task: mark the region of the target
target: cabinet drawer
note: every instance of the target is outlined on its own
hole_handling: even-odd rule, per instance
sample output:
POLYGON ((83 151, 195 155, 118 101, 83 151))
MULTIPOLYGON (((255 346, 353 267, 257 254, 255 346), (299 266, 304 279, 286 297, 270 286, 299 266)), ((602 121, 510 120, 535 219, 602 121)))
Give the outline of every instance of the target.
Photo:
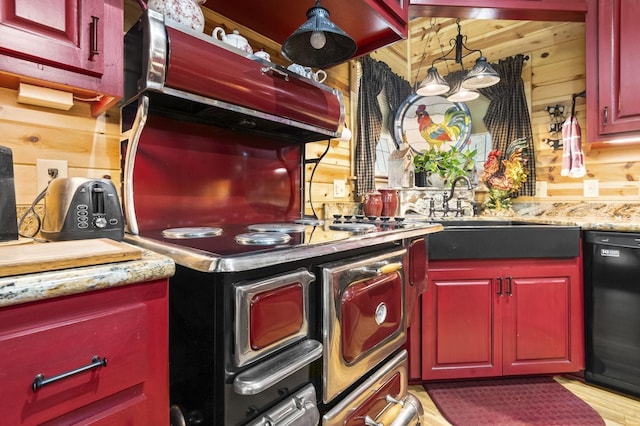
POLYGON ((25 326, 3 324, 0 328, 0 352, 3 356, 0 370, 0 405, 3 409, 3 421, 7 424, 68 424, 78 418, 101 418, 115 412, 128 418, 144 419, 151 392, 158 391, 150 388, 148 383, 155 374, 166 378, 166 370, 151 371, 157 357, 152 351, 159 338, 152 328, 154 311, 141 301, 119 305, 113 302, 101 307, 92 302, 100 303, 93 295, 76 298, 75 302, 95 307, 91 312, 82 306, 66 315, 53 315, 46 321, 47 313, 59 313, 71 300, 65 300, 63 306, 51 310, 50 302, 25 307, 26 311, 9 312, 5 317, 5 311, 0 311, 0 318, 19 320, 27 315, 44 314, 42 319, 25 326), (33 385, 37 374, 44 379, 44 385, 34 390, 33 385), (94 357, 106 360, 106 364, 90 366, 94 357), (127 411, 138 412, 133 417, 126 415, 127 411))

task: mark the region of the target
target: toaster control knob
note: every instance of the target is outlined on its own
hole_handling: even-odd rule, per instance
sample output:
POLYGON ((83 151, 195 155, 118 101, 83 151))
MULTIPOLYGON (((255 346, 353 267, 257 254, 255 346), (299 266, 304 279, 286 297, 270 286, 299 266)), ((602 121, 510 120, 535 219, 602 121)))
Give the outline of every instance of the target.
POLYGON ((102 217, 99 217, 95 219, 94 223, 97 228, 102 228, 106 227, 107 223, 107 222, 106 218, 102 217))

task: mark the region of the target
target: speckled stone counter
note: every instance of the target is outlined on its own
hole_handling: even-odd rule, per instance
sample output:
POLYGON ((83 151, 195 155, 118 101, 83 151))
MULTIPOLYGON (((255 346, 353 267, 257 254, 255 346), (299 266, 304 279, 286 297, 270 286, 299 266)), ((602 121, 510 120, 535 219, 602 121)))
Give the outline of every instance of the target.
POLYGON ((514 203, 513 207, 515 212, 514 216, 494 216, 482 215, 475 217, 458 217, 454 220, 495 221, 503 221, 508 220, 555 225, 578 226, 583 230, 591 230, 625 232, 640 232, 640 204, 620 202, 550 202, 548 203, 514 203))
POLYGON ((114 287, 166 278, 172 276, 175 272, 175 265, 173 260, 165 256, 146 250, 142 254, 142 258, 138 260, 109 263, 100 265, 5 277, 0 278, 0 307, 30 302, 57 297, 114 287))
POLYGON ((626 232, 640 232, 640 204, 625 202, 549 202, 547 203, 514 203, 514 209, 516 213, 514 219, 532 221, 543 223, 563 225, 578 225, 584 230, 592 230, 626 232))
MULTIPOLYGON (((620 202, 593 202, 581 201, 579 202, 542 202, 528 203, 514 202, 513 207, 516 215, 499 217, 482 215, 474 217, 456 217, 455 220, 511 220, 550 224, 579 226, 584 230, 592 230, 626 232, 640 232, 640 203, 620 202)), ((361 203, 327 203, 325 207, 325 213, 329 218, 333 214, 356 214, 361 203)), ((430 219, 428 214, 414 216, 426 220, 430 219)), ((415 215, 412 213, 407 213, 408 218, 415 215)), ((453 219, 454 214, 448 216, 453 219)))

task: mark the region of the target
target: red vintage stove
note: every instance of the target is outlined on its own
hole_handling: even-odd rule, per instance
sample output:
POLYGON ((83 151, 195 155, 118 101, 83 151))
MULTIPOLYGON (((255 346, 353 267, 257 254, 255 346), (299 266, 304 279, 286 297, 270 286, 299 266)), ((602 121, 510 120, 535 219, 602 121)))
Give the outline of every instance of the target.
POLYGON ((304 216, 305 142, 327 140, 341 135, 345 111, 340 92, 291 73, 279 66, 237 50, 205 35, 163 23, 162 16, 148 10, 125 37, 126 101, 122 109, 124 131, 130 136, 123 144, 123 195, 128 241, 172 257, 177 265, 175 276, 170 279, 170 392, 172 425, 417 425, 423 410, 418 400, 407 392, 407 352, 403 349, 410 311, 426 284, 426 236, 441 226, 389 218, 339 217, 324 221, 304 216))

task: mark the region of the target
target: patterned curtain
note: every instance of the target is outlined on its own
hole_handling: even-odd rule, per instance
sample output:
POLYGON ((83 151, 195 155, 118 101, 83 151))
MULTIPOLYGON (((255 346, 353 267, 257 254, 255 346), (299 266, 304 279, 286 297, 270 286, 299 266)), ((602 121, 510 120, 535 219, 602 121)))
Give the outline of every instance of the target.
MULTIPOLYGON (((398 76, 392 73, 391 73, 386 80, 384 88, 389 111, 385 123, 386 127, 392 135, 394 135, 395 117, 400 106, 412 93, 412 88, 409 82, 398 76)), ((400 144, 402 141, 396 141, 396 144, 400 144)))
POLYGON ((393 126, 393 118, 401 102, 407 97, 411 90, 409 83, 393 73, 388 65, 374 59, 367 55, 359 59, 361 74, 358 93, 357 116, 357 133, 355 155, 356 193, 361 196, 371 190, 375 189, 375 165, 376 145, 379 140, 384 119, 388 126, 390 122, 393 126), (389 117, 382 117, 377 97, 386 86, 385 92, 390 109, 389 117))
POLYGON ((535 195, 535 184, 536 180, 534 147, 531 124, 522 77, 521 76, 524 63, 526 59, 524 55, 520 54, 513 57, 502 59, 496 64, 491 64, 501 77, 500 82, 493 86, 479 90, 481 94, 487 97, 490 101, 484 120, 485 125, 491 134, 493 142, 493 148, 499 150, 504 154, 509 143, 519 138, 527 138, 528 159, 527 168, 528 173, 527 180, 520 189, 519 195, 535 195))

